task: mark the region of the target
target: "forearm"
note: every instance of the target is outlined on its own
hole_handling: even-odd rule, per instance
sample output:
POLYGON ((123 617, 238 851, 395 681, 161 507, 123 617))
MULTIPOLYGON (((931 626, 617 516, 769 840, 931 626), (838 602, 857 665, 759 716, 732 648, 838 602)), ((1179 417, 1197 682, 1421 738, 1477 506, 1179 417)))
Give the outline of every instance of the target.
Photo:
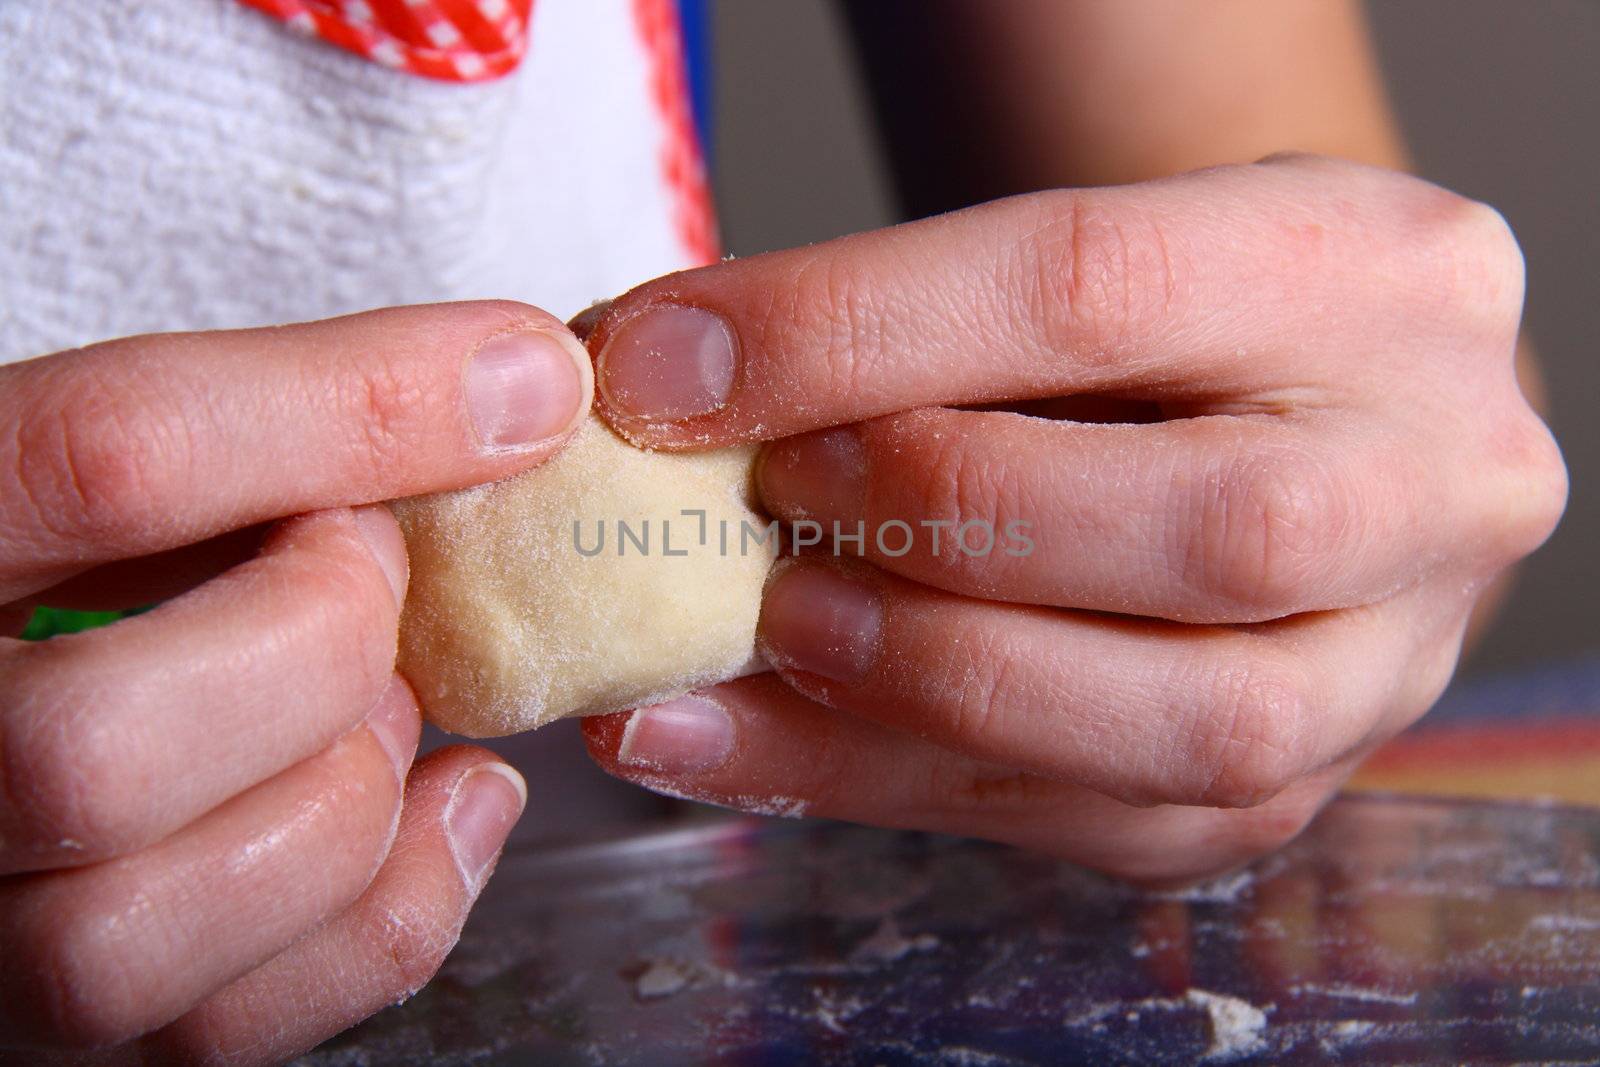
POLYGON ((1037 188, 1110 184, 1153 178, 1213 164, 1248 161, 1281 150, 1314 151, 1392 167, 1405 167, 1406 154, 1382 86, 1361 8, 1348 0, 1169 0, 1131 4, 1121 0, 1025 0, 979 5, 950 0, 848 4, 907 208, 915 215, 1037 188))

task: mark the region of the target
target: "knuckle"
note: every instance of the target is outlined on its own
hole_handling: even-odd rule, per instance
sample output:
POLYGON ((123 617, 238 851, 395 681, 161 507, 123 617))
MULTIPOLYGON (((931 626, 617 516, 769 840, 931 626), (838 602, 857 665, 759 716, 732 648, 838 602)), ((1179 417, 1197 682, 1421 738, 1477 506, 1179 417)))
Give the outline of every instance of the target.
POLYGON ((1459 484, 1447 502, 1455 515, 1462 552, 1461 563, 1490 573, 1512 565, 1534 551, 1551 536, 1563 516, 1569 495, 1569 477, 1559 444, 1544 421, 1518 396, 1504 410, 1478 414, 1483 433, 1475 442, 1471 465, 1461 467, 1472 474, 1472 481, 1459 484))
POLYGON ((1021 491, 1005 459, 975 450, 965 435, 940 434, 932 436, 932 454, 916 470, 918 489, 914 502, 922 518, 950 524, 941 528, 936 554, 931 537, 926 539, 926 550, 962 589, 983 590, 992 582, 994 535, 1004 525, 999 520, 1002 512, 1038 513, 1026 510, 1027 501, 1013 504, 1021 491), (981 527, 967 528, 969 521, 981 527))
POLYGON ((866 275, 856 258, 818 251, 798 264, 788 300, 770 302, 762 333, 773 340, 794 335, 799 323, 822 357, 817 369, 821 376, 820 384, 829 396, 854 398, 871 407, 879 397, 887 398, 898 384, 878 372, 877 363, 883 353, 880 338, 887 310, 882 306, 881 287, 866 275))
POLYGON ((346 395, 339 407, 341 411, 353 412, 360 435, 358 446, 373 472, 389 470, 405 463, 421 431, 429 406, 428 387, 418 374, 394 360, 386 360, 352 375, 342 383, 346 395))
POLYGON ((1236 621, 1260 621, 1306 610, 1313 605, 1331 568, 1332 556, 1349 543, 1358 520, 1349 489, 1331 463, 1299 453, 1253 454, 1227 461, 1212 475, 1176 489, 1188 499, 1168 511, 1184 524, 1175 534, 1187 544, 1179 554, 1183 580, 1208 603, 1224 605, 1242 614, 1236 621))
POLYGON ((1047 351, 1070 351, 1083 358, 1125 362, 1129 339, 1143 334, 1151 325, 1172 313, 1181 299, 1183 270, 1164 227, 1158 220, 1136 212, 1125 204, 1110 205, 1095 196, 1077 191, 1060 190, 1037 195, 1042 218, 1019 247, 1020 262, 1015 271, 1022 302, 1040 328, 1047 351))
POLYGON ((1009 739, 1016 727, 1015 716, 1019 701, 1032 688, 1030 679, 1023 677, 1022 662, 1001 632, 988 634, 972 632, 952 646, 963 649, 963 661, 949 677, 952 689, 950 734, 964 751, 980 756, 1004 753, 1010 749, 1009 739))
POLYGON ((1174 755, 1188 769, 1177 803, 1210 808, 1253 808, 1272 799, 1304 775, 1308 768, 1304 752, 1308 725, 1309 687, 1296 669, 1264 660, 1221 671, 1210 687, 1208 700, 1194 711, 1196 718, 1186 750, 1174 755))
POLYGON ((971 451, 959 440, 942 437, 936 441, 936 451, 926 469, 923 508, 927 514, 957 521, 970 514, 986 511, 985 501, 993 497, 993 480, 988 466, 975 463, 971 451))
POLYGON ((127 532, 163 528, 168 520, 162 504, 169 496, 165 488, 191 480, 195 458, 188 427, 180 417, 161 418, 144 409, 136 396, 107 397, 85 382, 55 410, 25 422, 16 429, 11 466, 16 500, 43 533, 74 543, 94 542, 127 532))
POLYGON ((1528 555, 1551 536, 1565 512, 1570 488, 1568 471, 1559 446, 1546 424, 1525 404, 1511 432, 1516 470, 1515 483, 1519 488, 1510 501, 1511 513, 1506 523, 1504 538, 1509 560, 1514 561, 1528 555))
POLYGON ((1419 245, 1426 288, 1444 303, 1444 311, 1453 319, 1464 316, 1466 320, 1497 329, 1514 329, 1520 320, 1525 286, 1525 264, 1519 242, 1504 216, 1492 206, 1429 185, 1418 209, 1422 234, 1419 245))

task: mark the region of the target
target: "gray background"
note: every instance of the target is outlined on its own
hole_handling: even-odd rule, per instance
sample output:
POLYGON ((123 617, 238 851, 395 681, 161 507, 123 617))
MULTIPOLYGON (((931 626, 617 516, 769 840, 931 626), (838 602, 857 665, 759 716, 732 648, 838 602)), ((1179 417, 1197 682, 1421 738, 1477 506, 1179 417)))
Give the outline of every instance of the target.
MULTIPOLYGON (((1600 329, 1600 211, 1600 1, 1582 0, 1389 0, 1371 5, 1379 48, 1400 115, 1425 176, 1503 210, 1519 234, 1529 264, 1527 323, 1542 356, 1551 391, 1551 417, 1571 469, 1573 497, 1556 537, 1525 566, 1518 588, 1493 630, 1465 669, 1472 673, 1600 653, 1600 626, 1594 613, 1600 570, 1593 551, 1600 534, 1600 499, 1592 489, 1600 473, 1600 368, 1592 344, 1600 329)), ((838 13, 829 0, 721 0, 713 5, 717 71, 714 179, 727 250, 743 255, 898 222, 884 161, 838 13)))

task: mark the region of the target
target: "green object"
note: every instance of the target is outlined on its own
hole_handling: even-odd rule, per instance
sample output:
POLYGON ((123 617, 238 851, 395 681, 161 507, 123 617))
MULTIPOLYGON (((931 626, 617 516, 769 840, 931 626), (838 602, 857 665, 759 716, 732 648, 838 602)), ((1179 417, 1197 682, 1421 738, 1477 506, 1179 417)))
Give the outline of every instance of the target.
POLYGON ((20 637, 25 640, 42 640, 60 634, 75 633, 107 625, 122 618, 138 614, 148 609, 143 607, 126 611, 77 611, 44 607, 37 607, 20 637))

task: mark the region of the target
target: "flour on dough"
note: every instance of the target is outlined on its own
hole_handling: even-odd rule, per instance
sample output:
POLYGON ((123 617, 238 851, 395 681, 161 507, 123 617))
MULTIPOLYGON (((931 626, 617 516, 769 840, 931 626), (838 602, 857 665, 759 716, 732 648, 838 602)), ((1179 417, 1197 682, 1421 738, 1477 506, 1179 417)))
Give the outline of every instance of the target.
POLYGON ((565 716, 600 714, 658 700, 750 671, 762 587, 777 546, 752 496, 753 446, 696 454, 645 452, 627 444, 591 415, 566 449, 542 466, 493 485, 393 502, 411 554, 410 587, 400 626, 399 667, 416 691, 428 719, 447 730, 477 738, 527 730, 565 716))

